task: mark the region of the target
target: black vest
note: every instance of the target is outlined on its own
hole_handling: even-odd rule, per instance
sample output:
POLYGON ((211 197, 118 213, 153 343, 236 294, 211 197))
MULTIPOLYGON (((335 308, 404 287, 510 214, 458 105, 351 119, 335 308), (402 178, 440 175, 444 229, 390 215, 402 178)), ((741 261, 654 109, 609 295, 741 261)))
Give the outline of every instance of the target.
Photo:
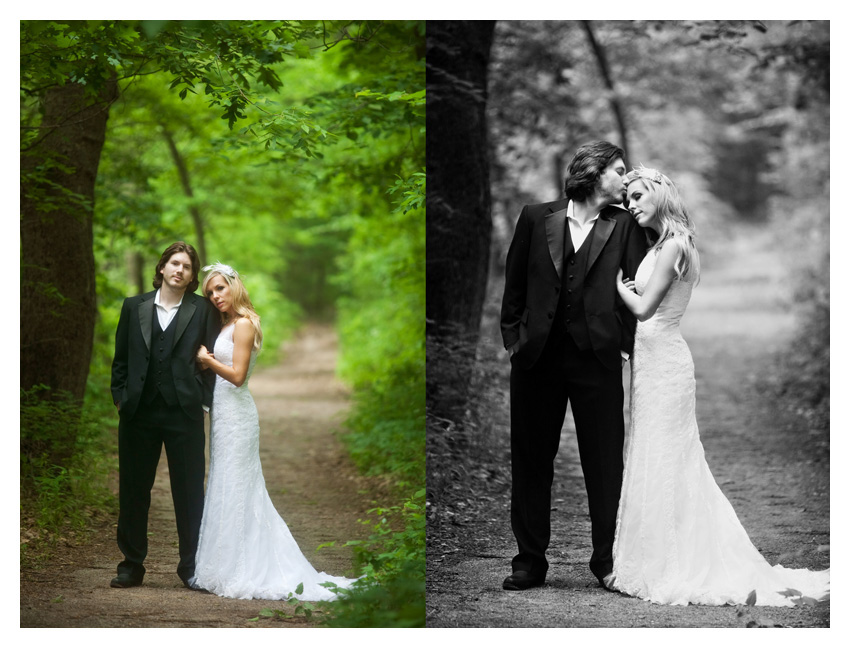
POLYGON ((554 319, 555 324, 571 335, 580 350, 589 350, 591 346, 582 296, 587 268, 588 256, 595 230, 595 224, 588 234, 579 250, 575 251, 570 241, 569 226, 568 221, 565 225, 565 242, 564 247, 566 251, 562 268, 562 280, 559 300, 554 319))
POLYGON ((177 316, 175 315, 164 332, 161 327, 158 315, 155 310, 153 318, 152 335, 147 376, 141 399, 142 403, 147 404, 154 400, 157 393, 161 394, 166 403, 170 406, 178 405, 177 395, 171 368, 171 360, 176 326, 177 316))

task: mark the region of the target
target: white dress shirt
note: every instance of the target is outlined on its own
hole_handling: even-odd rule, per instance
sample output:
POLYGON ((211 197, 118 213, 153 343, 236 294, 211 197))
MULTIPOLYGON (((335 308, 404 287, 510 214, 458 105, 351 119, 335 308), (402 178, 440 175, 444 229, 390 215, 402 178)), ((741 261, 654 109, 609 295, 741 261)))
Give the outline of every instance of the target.
POLYGON ((165 331, 168 326, 177 314, 179 306, 182 304, 183 296, 178 303, 169 309, 162 304, 160 300, 160 294, 161 290, 157 289, 154 301, 159 322, 162 330, 165 331))
POLYGON ((585 223, 581 223, 574 215, 574 204, 572 200, 568 202, 566 218, 569 225, 571 238, 574 250, 578 251, 590 232, 599 216, 599 212, 585 223))

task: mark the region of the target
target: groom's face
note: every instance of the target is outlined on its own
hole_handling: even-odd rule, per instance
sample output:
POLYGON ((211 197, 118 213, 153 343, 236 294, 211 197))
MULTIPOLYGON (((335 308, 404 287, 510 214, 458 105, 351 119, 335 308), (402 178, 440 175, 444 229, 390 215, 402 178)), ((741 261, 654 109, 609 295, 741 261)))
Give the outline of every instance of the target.
POLYGON ((615 204, 622 203, 626 196, 626 186, 625 181, 626 169, 624 161, 620 158, 616 158, 601 172, 598 183, 598 192, 610 203, 615 204))
POLYGON ((162 269, 163 278, 163 282, 173 289, 178 291, 185 290, 194 277, 191 259, 187 253, 183 252, 177 252, 171 256, 162 269))

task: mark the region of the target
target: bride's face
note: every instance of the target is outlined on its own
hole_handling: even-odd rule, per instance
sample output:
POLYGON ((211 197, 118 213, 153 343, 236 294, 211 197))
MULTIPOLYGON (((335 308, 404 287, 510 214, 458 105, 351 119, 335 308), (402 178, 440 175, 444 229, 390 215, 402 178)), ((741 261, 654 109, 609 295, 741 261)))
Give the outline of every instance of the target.
POLYGON ((206 296, 219 311, 219 312, 233 314, 233 303, 230 286, 221 275, 215 275, 207 285, 206 296))
POLYGON ((641 227, 654 229, 658 231, 660 227, 660 223, 656 215, 656 206, 653 202, 649 194, 643 181, 638 179, 633 181, 628 185, 627 192, 628 209, 632 214, 637 222, 641 227))

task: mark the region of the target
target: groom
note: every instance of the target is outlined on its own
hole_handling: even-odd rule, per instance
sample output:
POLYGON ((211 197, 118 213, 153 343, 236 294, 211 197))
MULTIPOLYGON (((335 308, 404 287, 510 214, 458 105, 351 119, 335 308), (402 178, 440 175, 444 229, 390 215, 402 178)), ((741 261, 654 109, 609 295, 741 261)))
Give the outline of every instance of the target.
POLYGON ((572 407, 591 520, 593 550, 589 567, 602 586, 613 568, 612 553, 623 468, 624 433, 622 367, 632 350, 636 321, 620 299, 614 286, 619 268, 632 279, 646 249, 646 238, 629 213, 617 205, 626 198, 624 150, 610 143, 596 140, 579 148, 569 166, 564 200, 523 207, 506 259, 506 279, 501 314, 503 343, 510 354, 511 449, 512 467, 511 525, 520 550, 512 562, 513 573, 504 580, 504 590, 521 590, 543 585, 548 568, 545 552, 550 541, 550 513, 553 466, 569 401, 572 407))
POLYGON ((181 241, 173 244, 164 251, 157 266, 153 283, 155 291, 124 299, 116 334, 111 387, 114 402, 119 412, 119 512, 117 540, 125 559, 117 566, 118 576, 111 581, 111 587, 124 588, 141 585, 145 571, 143 564, 148 549, 147 528, 150 497, 163 444, 166 450, 178 533, 180 560, 176 571, 187 587, 193 574, 203 508, 205 461, 204 409, 210 407, 215 375, 208 371, 202 372, 195 363, 195 355, 201 344, 212 350, 220 328, 219 318, 208 300, 194 294, 199 284, 200 259, 192 246, 181 241))

